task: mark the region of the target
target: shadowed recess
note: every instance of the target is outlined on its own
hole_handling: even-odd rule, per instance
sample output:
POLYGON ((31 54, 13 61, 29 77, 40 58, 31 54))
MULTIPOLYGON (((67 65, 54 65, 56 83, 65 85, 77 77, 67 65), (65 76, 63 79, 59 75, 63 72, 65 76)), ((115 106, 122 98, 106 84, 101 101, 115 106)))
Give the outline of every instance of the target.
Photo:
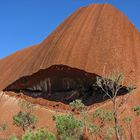
MULTIPOLYGON (((97 83, 96 82, 96 77, 99 75, 90 73, 81 70, 64 65, 53 65, 47 69, 38 71, 37 73, 31 74, 33 75, 23 77, 19 79, 10 85, 5 89, 3 90, 8 91, 13 91, 18 93, 21 92, 26 95, 35 98, 41 98, 46 99, 52 101, 61 102, 67 104, 68 104, 74 100, 79 99, 81 99, 85 105, 91 105, 95 103, 102 102, 102 101, 107 99, 108 98, 103 98, 103 94, 101 94, 101 90, 98 88, 93 88, 93 84, 97 83)), ((121 94, 127 91, 125 89, 121 94)))

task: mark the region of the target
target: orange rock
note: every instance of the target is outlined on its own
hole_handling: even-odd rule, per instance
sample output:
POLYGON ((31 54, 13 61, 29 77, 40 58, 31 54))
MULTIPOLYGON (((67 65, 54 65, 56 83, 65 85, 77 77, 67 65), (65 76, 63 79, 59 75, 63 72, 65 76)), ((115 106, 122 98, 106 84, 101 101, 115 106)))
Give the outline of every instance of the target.
MULTIPOLYGON (((112 73, 117 70, 123 72, 125 77, 129 79, 138 85, 140 85, 140 47, 139 48, 140 41, 140 37, 139 33, 132 23, 128 19, 128 18, 115 8, 111 5, 107 4, 93 4, 79 9, 73 14, 67 18, 64 22, 57 27, 55 31, 50 34, 46 39, 39 44, 35 46, 29 47, 15 53, 5 58, 0 61, 0 74, 1 72, 0 81, 0 90, 4 89, 9 85, 22 77, 31 75, 37 72, 41 69, 47 69, 54 65, 58 65, 62 64, 70 67, 75 68, 99 75, 103 76, 107 74, 112 73)), ((131 81, 126 80, 128 84, 131 81)))

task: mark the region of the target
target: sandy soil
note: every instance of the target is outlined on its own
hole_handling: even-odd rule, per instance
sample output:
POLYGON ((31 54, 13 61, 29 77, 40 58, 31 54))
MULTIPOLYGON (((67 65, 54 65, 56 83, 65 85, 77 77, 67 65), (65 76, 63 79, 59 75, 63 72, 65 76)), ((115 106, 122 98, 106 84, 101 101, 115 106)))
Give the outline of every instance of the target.
MULTIPOLYGON (((3 123, 7 124, 7 128, 6 131, 2 132, 0 132, 0 137, 5 137, 12 136, 10 135, 15 134, 20 136, 23 132, 22 129, 17 127, 13 125, 12 121, 13 115, 14 115, 19 111, 21 110, 17 104, 19 99, 23 98, 33 103, 34 103, 32 98, 32 100, 28 97, 25 98, 24 96, 20 97, 15 96, 14 94, 11 96, 2 93, 1 91, 0 106, 0 112, 2 112, 0 115, 0 122, 3 123)), ((71 112, 67 105, 63 104, 63 108, 61 105, 56 108, 55 105, 56 104, 55 102, 51 102, 51 104, 47 103, 49 104, 40 105, 36 102, 33 113, 34 114, 37 116, 39 121, 38 122, 36 128, 48 127, 52 132, 56 132, 55 126, 55 122, 52 120, 52 116, 55 115, 66 114, 71 112)), ((134 100, 139 97, 140 97, 140 95, 137 94, 139 93, 134 92, 129 98, 129 99, 125 105, 119 110, 120 113, 119 118, 121 118, 121 119, 129 114, 130 117, 131 115, 133 119, 132 124, 132 130, 135 136, 136 140, 138 140, 138 136, 140 129, 140 121, 138 117, 136 117, 136 116, 132 110, 132 106, 133 107, 138 104, 139 104, 139 100, 134 100)), ((111 101, 107 101, 94 106, 90 106, 87 111, 88 116, 92 116, 93 112, 97 109, 101 108, 105 108, 111 110, 112 110, 111 105, 112 105, 111 101)), ((120 101, 123 96, 122 97, 118 97, 118 101, 120 101)), ((74 114, 78 117, 80 116, 78 114, 74 114)), ((128 136, 127 135, 128 139, 129 140, 129 134, 128 136)), ((45 102, 49 102, 51 101, 47 101, 45 102)), ((41 99, 40 102, 41 104, 41 99)))

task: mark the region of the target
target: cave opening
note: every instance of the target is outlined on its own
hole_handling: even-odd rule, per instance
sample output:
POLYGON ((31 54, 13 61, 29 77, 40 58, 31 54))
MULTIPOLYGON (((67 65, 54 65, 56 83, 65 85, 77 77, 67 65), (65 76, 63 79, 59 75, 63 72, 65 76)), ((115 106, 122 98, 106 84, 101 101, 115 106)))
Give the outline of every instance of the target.
MULTIPOLYGON (((97 103, 102 102, 108 98, 103 98, 103 94, 101 94, 101 89, 97 87, 93 87, 93 86, 96 82, 96 78, 99 77, 97 74, 85 72, 85 71, 74 68, 64 65, 54 65, 46 69, 40 70, 37 72, 29 76, 22 77, 10 85, 6 88, 5 87, 5 91, 13 91, 17 93, 21 92, 25 95, 34 98, 42 98, 51 101, 61 102, 65 104, 68 104, 73 101, 77 99, 81 99, 83 103, 88 106, 97 103)), ((126 92, 124 87, 124 89, 123 93, 126 92)))

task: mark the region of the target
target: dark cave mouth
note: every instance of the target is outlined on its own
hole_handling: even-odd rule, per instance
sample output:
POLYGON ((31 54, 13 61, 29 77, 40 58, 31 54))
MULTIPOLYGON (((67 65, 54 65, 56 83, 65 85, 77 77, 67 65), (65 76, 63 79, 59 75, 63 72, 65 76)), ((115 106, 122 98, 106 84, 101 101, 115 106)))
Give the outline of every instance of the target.
MULTIPOLYGON (((34 98, 42 98, 51 101, 61 102, 65 104, 68 104, 73 101, 77 99, 81 99, 83 103, 88 106, 94 104, 102 102, 108 98, 103 98, 103 94, 101 94, 101 91, 99 87, 97 87, 93 88, 93 84, 97 83, 96 82, 96 77, 101 77, 96 74, 90 73, 74 68, 73 68, 63 65, 53 65, 47 69, 38 71, 38 72, 33 74, 30 76, 26 76, 19 79, 7 87, 4 91, 13 91, 17 93, 17 94, 20 92, 27 96, 34 98)), ((125 87, 123 93, 126 92, 125 87)))

